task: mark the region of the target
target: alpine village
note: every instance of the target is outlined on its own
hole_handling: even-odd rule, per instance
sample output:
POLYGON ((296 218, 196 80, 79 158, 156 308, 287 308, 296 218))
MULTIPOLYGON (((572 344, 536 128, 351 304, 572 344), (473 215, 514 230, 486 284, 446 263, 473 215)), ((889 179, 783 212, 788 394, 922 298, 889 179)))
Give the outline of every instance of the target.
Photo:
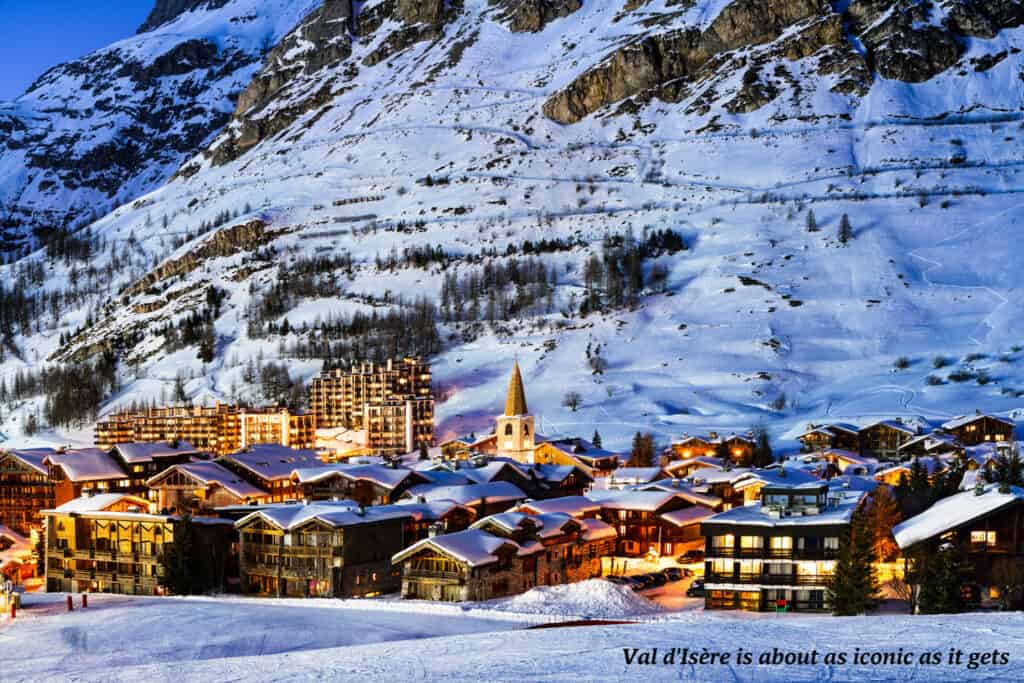
POLYGON ((0 452, 0 559, 7 584, 4 607, 13 613, 24 591, 142 595, 197 594, 313 598, 372 598, 394 594, 409 600, 474 602, 519 594, 531 589, 599 578, 645 593, 676 582, 707 610, 800 611, 858 614, 869 612, 883 599, 902 601, 913 614, 992 608, 1020 609, 1024 593, 1024 472, 1013 420, 979 411, 934 425, 913 424, 897 416, 870 424, 808 423, 792 453, 774 453, 765 430, 685 434, 663 446, 639 431, 629 453, 605 450, 598 431, 591 436, 543 434, 530 410, 519 364, 512 365, 505 399, 496 395, 492 432, 435 439, 431 366, 417 357, 359 363, 320 372, 309 387, 308 412, 230 405, 149 407, 112 413, 95 424, 95 447, 14 449, 0 452))

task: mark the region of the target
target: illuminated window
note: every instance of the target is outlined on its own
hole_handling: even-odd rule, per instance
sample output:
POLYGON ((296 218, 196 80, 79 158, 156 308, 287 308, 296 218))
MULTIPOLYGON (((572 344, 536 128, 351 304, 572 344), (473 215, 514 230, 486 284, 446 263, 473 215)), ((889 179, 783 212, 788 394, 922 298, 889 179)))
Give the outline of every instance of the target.
POLYGON ((989 546, 994 546, 996 543, 996 531, 971 531, 971 544, 983 544, 989 546))
POLYGON ((746 549, 755 549, 763 547, 763 537, 759 536, 740 536, 740 547, 746 549))
POLYGON ((772 550, 791 550, 793 546, 793 537, 772 537, 770 540, 770 546, 772 550))

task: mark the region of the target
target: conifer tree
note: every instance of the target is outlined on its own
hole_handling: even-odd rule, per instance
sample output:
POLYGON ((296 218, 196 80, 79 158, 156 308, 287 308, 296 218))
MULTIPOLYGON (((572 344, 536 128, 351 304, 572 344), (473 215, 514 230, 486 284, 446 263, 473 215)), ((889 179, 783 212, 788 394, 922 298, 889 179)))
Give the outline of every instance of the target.
POLYGON ((1009 491, 1009 486, 1024 486, 1024 465, 1015 447, 1008 455, 1001 455, 997 458, 993 475, 993 480, 1000 485, 1000 491, 1005 493, 1009 491))
POLYGON ((174 533, 172 545, 164 555, 165 573, 160 583, 173 594, 180 595, 188 595, 194 592, 192 532, 192 523, 191 516, 186 513, 174 527, 174 533))
POLYGON ((850 525, 841 538, 839 551, 834 570, 829 582, 827 591, 833 614, 837 616, 850 616, 862 614, 875 608, 880 597, 880 591, 873 564, 874 556, 874 536, 863 509, 858 509, 854 514, 850 525))
POLYGON ((853 238, 853 231, 847 214, 843 213, 841 217, 838 232, 838 238, 839 242, 845 245, 853 238))
POLYGON ((751 465, 755 467, 766 467, 774 461, 774 456, 767 431, 763 426, 759 426, 753 430, 755 445, 752 452, 751 465))
POLYGON ((636 432, 632 444, 632 448, 629 463, 631 467, 649 467, 653 466, 655 459, 655 451, 652 435, 636 432))
POLYGON ((872 494, 867 509, 867 518, 874 540, 873 549, 875 560, 883 562, 890 561, 896 557, 899 550, 892 534, 892 528, 901 521, 900 511, 896 501, 888 486, 879 485, 872 494))
POLYGON ((806 228, 807 232, 814 232, 818 231, 817 221, 813 210, 808 210, 806 217, 806 228))
POLYGON ((964 560, 961 552, 955 545, 947 543, 942 546, 934 553, 919 551, 914 560, 915 568, 911 581, 919 585, 917 600, 917 611, 922 614, 958 613, 964 610, 962 588, 969 569, 964 560))
POLYGON ((597 432, 596 428, 591 440, 592 444, 597 448, 602 448, 602 444, 601 437, 598 431, 597 432))

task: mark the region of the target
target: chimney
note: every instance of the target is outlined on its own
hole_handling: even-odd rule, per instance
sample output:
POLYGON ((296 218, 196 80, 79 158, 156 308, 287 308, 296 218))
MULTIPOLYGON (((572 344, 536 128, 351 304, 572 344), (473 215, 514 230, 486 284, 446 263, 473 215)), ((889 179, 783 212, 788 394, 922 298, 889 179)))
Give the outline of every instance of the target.
POLYGON ((360 504, 356 511, 355 511, 357 515, 361 517, 365 516, 366 512, 366 509, 364 505, 360 504))
POLYGON ((442 522, 435 522, 429 526, 428 531, 428 537, 432 538, 443 534, 444 528, 442 522))
POLYGON ((717 431, 710 431, 708 434, 709 438, 713 440, 718 438, 718 434, 717 431))

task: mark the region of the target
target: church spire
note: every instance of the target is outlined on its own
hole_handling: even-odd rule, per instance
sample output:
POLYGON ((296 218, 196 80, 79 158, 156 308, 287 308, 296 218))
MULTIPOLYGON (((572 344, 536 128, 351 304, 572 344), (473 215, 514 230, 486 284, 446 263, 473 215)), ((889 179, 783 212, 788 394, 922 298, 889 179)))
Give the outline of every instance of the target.
POLYGON ((528 411, 522 379, 517 360, 515 361, 509 385, 504 414, 506 416, 512 416, 527 415, 528 411))

